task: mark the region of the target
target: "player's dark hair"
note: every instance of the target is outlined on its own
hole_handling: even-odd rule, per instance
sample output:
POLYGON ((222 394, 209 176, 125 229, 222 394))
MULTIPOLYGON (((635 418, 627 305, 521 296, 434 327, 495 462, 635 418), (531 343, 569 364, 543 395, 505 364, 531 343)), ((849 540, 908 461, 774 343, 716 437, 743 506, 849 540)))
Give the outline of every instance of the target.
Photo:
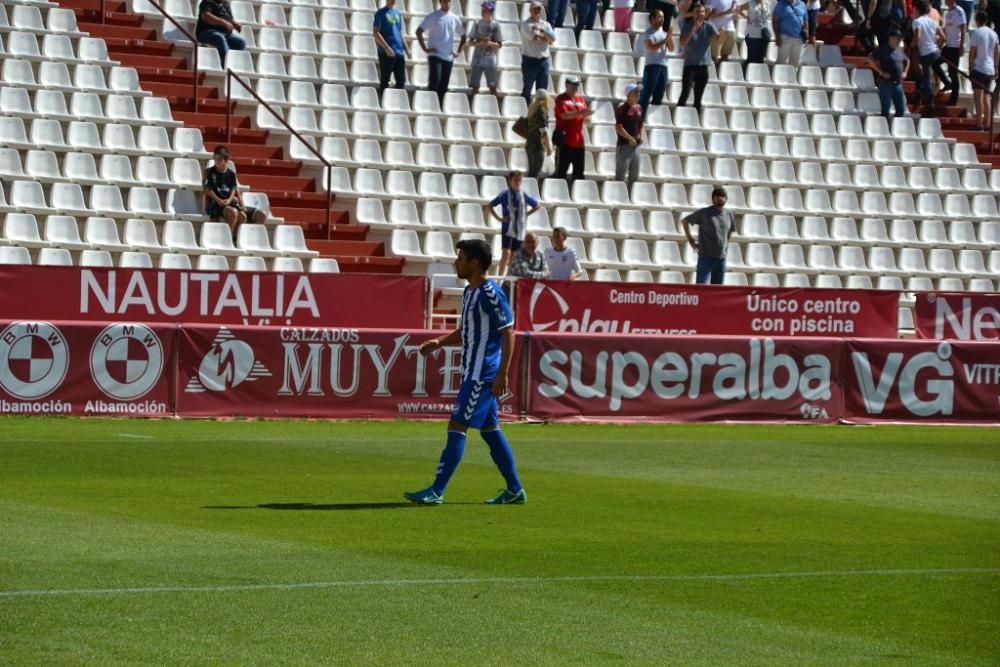
POLYGON ((713 198, 718 197, 716 196, 728 197, 726 190, 722 186, 717 186, 713 188, 712 195, 713 198))
POLYGON ((464 239, 457 242, 456 247, 457 250, 463 252, 468 259, 476 261, 484 273, 488 271, 492 263, 492 251, 490 246, 486 241, 479 239, 464 239))
POLYGON ((930 3, 925 0, 918 0, 914 3, 914 7, 918 15, 921 16, 928 13, 930 9, 930 3))
POLYGON ((565 238, 568 238, 568 234, 566 229, 561 226, 557 226, 552 228, 553 234, 557 234, 565 238))
POLYGON ((983 26, 989 24, 989 17, 987 12, 981 10, 976 12, 975 17, 977 25, 983 26))

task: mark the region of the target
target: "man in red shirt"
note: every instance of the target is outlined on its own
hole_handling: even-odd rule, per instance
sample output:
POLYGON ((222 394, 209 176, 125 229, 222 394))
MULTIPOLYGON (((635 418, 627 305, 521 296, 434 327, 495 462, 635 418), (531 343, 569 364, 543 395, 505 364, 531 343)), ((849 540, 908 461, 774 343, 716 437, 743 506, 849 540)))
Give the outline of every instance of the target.
POLYGON ((593 114, 585 99, 578 94, 580 79, 572 75, 566 81, 566 91, 558 96, 555 101, 556 128, 555 133, 560 140, 555 142, 558 146, 556 178, 566 179, 569 167, 573 166, 573 175, 569 182, 584 177, 585 148, 583 133, 583 125, 593 114))

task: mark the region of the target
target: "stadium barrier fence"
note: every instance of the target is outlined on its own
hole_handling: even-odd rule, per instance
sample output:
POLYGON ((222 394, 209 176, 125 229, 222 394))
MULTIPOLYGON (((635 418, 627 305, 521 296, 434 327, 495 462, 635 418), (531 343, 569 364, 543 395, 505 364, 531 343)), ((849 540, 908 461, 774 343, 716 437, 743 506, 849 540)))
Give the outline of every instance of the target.
MULTIPOLYGON (((515 396, 499 405, 504 419, 669 422, 692 421, 998 423, 1000 395, 1000 342, 788 337, 613 335, 539 332, 518 334, 511 381, 515 396)), ((461 364, 459 348, 442 349, 425 358, 418 353, 420 343, 440 333, 421 329, 367 329, 334 327, 7 320, 0 323, 0 414, 110 415, 204 417, 287 417, 399 419, 448 417, 460 381, 461 364)))

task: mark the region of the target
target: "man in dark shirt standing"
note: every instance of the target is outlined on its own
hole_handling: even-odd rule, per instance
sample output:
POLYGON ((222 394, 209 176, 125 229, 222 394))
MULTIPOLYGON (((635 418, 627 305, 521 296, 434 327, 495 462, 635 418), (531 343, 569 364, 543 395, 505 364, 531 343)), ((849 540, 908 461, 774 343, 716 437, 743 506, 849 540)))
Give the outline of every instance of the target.
POLYGON ((616 180, 626 182, 630 186, 638 180, 640 161, 640 147, 644 142, 644 109, 638 104, 641 88, 641 84, 631 83, 625 87, 626 101, 616 109, 616 132, 618 136, 616 152, 616 180))
POLYGON ((376 12, 373 19, 373 35, 378 49, 380 81, 379 86, 380 95, 388 86, 391 75, 395 77, 395 87, 402 90, 406 84, 406 60, 410 55, 410 51, 403 38, 403 18, 400 12, 395 7, 396 0, 386 0, 385 5, 376 12))
POLYGON ((206 170, 203 185, 203 192, 206 199, 206 213, 212 221, 224 220, 231 228, 235 237, 238 226, 248 221, 258 225, 266 222, 267 214, 262 210, 252 207, 243 206, 235 171, 230 168, 228 149, 223 146, 218 146, 213 153, 213 165, 206 170))
POLYGON ((882 115, 891 121, 893 117, 891 111, 895 106, 895 117, 901 117, 905 115, 907 108, 903 85, 909 65, 909 60, 900 46, 902 36, 899 30, 891 29, 887 35, 887 44, 878 46, 868 57, 868 63, 876 73, 879 96, 881 103, 882 115))
POLYGON ((239 50, 246 50, 246 40, 238 33, 242 31, 242 26, 234 20, 230 5, 229 0, 201 0, 198 10, 198 18, 196 26, 196 37, 200 43, 215 47, 219 53, 223 66, 225 66, 227 53, 230 49, 239 50))
POLYGON ((729 240, 735 230, 735 222, 732 212, 725 209, 727 194, 723 187, 715 187, 712 194, 713 205, 699 210, 682 219, 682 224, 685 235, 698 254, 698 260, 696 270, 696 281, 699 285, 708 283, 710 278, 712 284, 723 284, 726 267, 727 251, 729 240), (690 225, 699 226, 697 242, 691 234, 690 225))
POLYGON ((706 21, 706 9, 701 3, 693 5, 693 18, 684 24, 680 40, 684 63, 682 74, 682 86, 677 106, 685 106, 692 87, 694 92, 693 106, 700 112, 703 93, 707 85, 709 77, 709 66, 713 64, 710 51, 711 43, 719 38, 720 32, 714 25, 706 21))

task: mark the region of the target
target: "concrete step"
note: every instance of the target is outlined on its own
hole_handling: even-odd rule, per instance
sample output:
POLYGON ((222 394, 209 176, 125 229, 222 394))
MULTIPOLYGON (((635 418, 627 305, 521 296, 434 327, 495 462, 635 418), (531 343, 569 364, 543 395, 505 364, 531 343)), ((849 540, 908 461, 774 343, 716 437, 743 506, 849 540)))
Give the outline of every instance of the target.
POLYGON ((385 243, 368 241, 314 240, 310 239, 307 244, 310 249, 319 251, 323 256, 381 257, 385 257, 385 243))
MULTIPOLYGON (((337 259, 341 273, 380 273, 401 274, 406 261, 402 258, 388 257, 348 256, 342 255, 321 255, 337 259)), ((307 245, 313 242, 307 241, 307 245)))
POLYGON ((82 22, 78 20, 78 29, 83 32, 87 32, 96 37, 124 39, 131 40, 155 41, 157 36, 155 30, 149 28, 102 24, 95 22, 82 22))
MULTIPOLYGON (((239 174, 240 182, 257 190, 268 192, 275 190, 291 192, 315 192, 316 188, 314 179, 303 177, 293 177, 245 174, 240 169, 239 174)), ((237 153, 231 151, 234 160, 237 160, 237 153)))

